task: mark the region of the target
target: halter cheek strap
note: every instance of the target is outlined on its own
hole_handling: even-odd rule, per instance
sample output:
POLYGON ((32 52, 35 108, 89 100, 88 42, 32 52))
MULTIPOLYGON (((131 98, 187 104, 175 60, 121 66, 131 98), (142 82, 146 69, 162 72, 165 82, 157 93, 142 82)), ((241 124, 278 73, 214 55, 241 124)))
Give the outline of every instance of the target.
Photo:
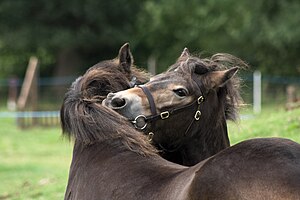
POLYGON ((151 114, 154 115, 152 116, 157 115, 157 113, 155 103, 152 95, 148 88, 143 85, 138 85, 140 86, 136 86, 142 89, 148 100, 151 112, 151 114))

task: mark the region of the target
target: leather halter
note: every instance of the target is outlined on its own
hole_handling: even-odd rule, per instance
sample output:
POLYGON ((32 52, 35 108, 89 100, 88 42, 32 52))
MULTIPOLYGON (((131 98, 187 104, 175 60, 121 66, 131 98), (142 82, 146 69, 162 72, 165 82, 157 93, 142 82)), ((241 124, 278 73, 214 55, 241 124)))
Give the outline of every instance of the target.
POLYGON ((152 95, 148 88, 143 85, 138 85, 140 86, 136 86, 142 89, 148 100, 151 112, 151 113, 153 116, 157 115, 157 113, 155 103, 152 95))
MULTIPOLYGON (((152 116, 151 114, 150 116, 138 115, 135 119, 131 120, 133 119, 130 120, 134 125, 136 129, 140 130, 144 130, 147 126, 148 123, 151 123, 155 121, 160 119, 163 120, 167 119, 171 115, 173 115, 181 112, 188 108, 196 106, 197 108, 193 119, 187 128, 184 134, 185 135, 188 133, 194 121, 198 121, 200 119, 201 113, 200 109, 200 105, 204 100, 203 94, 202 94, 200 86, 201 84, 200 82, 194 73, 193 72, 192 77, 199 89, 200 94, 196 101, 193 102, 187 105, 167 110, 160 113, 157 113, 155 103, 152 95, 148 88, 146 86, 142 85, 136 86, 142 89, 148 100, 152 116)), ((154 134, 153 132, 148 133, 151 141, 154 134)))

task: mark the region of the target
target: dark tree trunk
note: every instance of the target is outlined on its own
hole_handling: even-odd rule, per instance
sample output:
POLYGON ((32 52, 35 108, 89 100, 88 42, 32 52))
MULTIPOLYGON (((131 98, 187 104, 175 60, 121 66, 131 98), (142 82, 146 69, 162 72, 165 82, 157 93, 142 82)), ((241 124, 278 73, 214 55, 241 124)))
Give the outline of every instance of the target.
MULTIPOLYGON (((82 67, 82 62, 81 58, 78 54, 74 49, 61 49, 58 54, 57 57, 57 62, 56 66, 54 70, 54 77, 63 77, 63 80, 68 80, 72 77, 78 77, 80 70, 81 72, 80 67, 82 67)), ((53 94, 55 94, 55 96, 63 98, 64 95, 69 87, 71 83, 66 82, 65 84, 59 84, 58 86, 52 87, 53 94)), ((48 98, 50 98, 54 95, 50 95, 52 96, 48 98)))
POLYGON ((54 76, 60 77, 63 76, 73 76, 77 75, 81 65, 82 65, 81 59, 80 57, 74 49, 62 49, 58 54, 57 59, 57 63, 56 68, 54 71, 54 76))

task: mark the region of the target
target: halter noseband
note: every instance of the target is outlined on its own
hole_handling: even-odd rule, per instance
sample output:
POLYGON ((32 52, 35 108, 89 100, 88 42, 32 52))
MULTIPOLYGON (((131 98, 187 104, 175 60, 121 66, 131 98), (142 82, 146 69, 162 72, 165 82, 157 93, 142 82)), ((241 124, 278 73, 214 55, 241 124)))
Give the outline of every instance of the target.
POLYGON ((151 112, 151 113, 153 116, 157 115, 155 103, 152 95, 148 88, 143 85, 141 85, 137 86, 137 87, 141 88, 144 93, 146 96, 148 100, 151 112))

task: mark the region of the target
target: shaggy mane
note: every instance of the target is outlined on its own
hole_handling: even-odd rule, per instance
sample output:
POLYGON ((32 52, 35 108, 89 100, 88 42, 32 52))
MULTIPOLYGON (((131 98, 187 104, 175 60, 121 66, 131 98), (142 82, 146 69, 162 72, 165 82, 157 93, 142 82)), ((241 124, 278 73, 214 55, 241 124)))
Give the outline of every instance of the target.
POLYGON ((78 78, 73 82, 71 87, 65 96, 61 110, 61 122, 63 134, 69 138, 73 139, 86 145, 92 145, 99 142, 104 142, 108 140, 113 141, 112 144, 122 142, 126 148, 141 154, 144 155, 152 155, 157 153, 153 146, 149 143, 144 135, 134 129, 127 119, 112 110, 101 105, 102 102, 106 97, 109 92, 115 92, 132 87, 130 81, 135 76, 137 83, 143 83, 149 80, 149 74, 132 66, 131 69, 131 73, 126 74, 125 72, 119 69, 116 61, 112 60, 102 62, 92 67, 82 76, 78 78))

